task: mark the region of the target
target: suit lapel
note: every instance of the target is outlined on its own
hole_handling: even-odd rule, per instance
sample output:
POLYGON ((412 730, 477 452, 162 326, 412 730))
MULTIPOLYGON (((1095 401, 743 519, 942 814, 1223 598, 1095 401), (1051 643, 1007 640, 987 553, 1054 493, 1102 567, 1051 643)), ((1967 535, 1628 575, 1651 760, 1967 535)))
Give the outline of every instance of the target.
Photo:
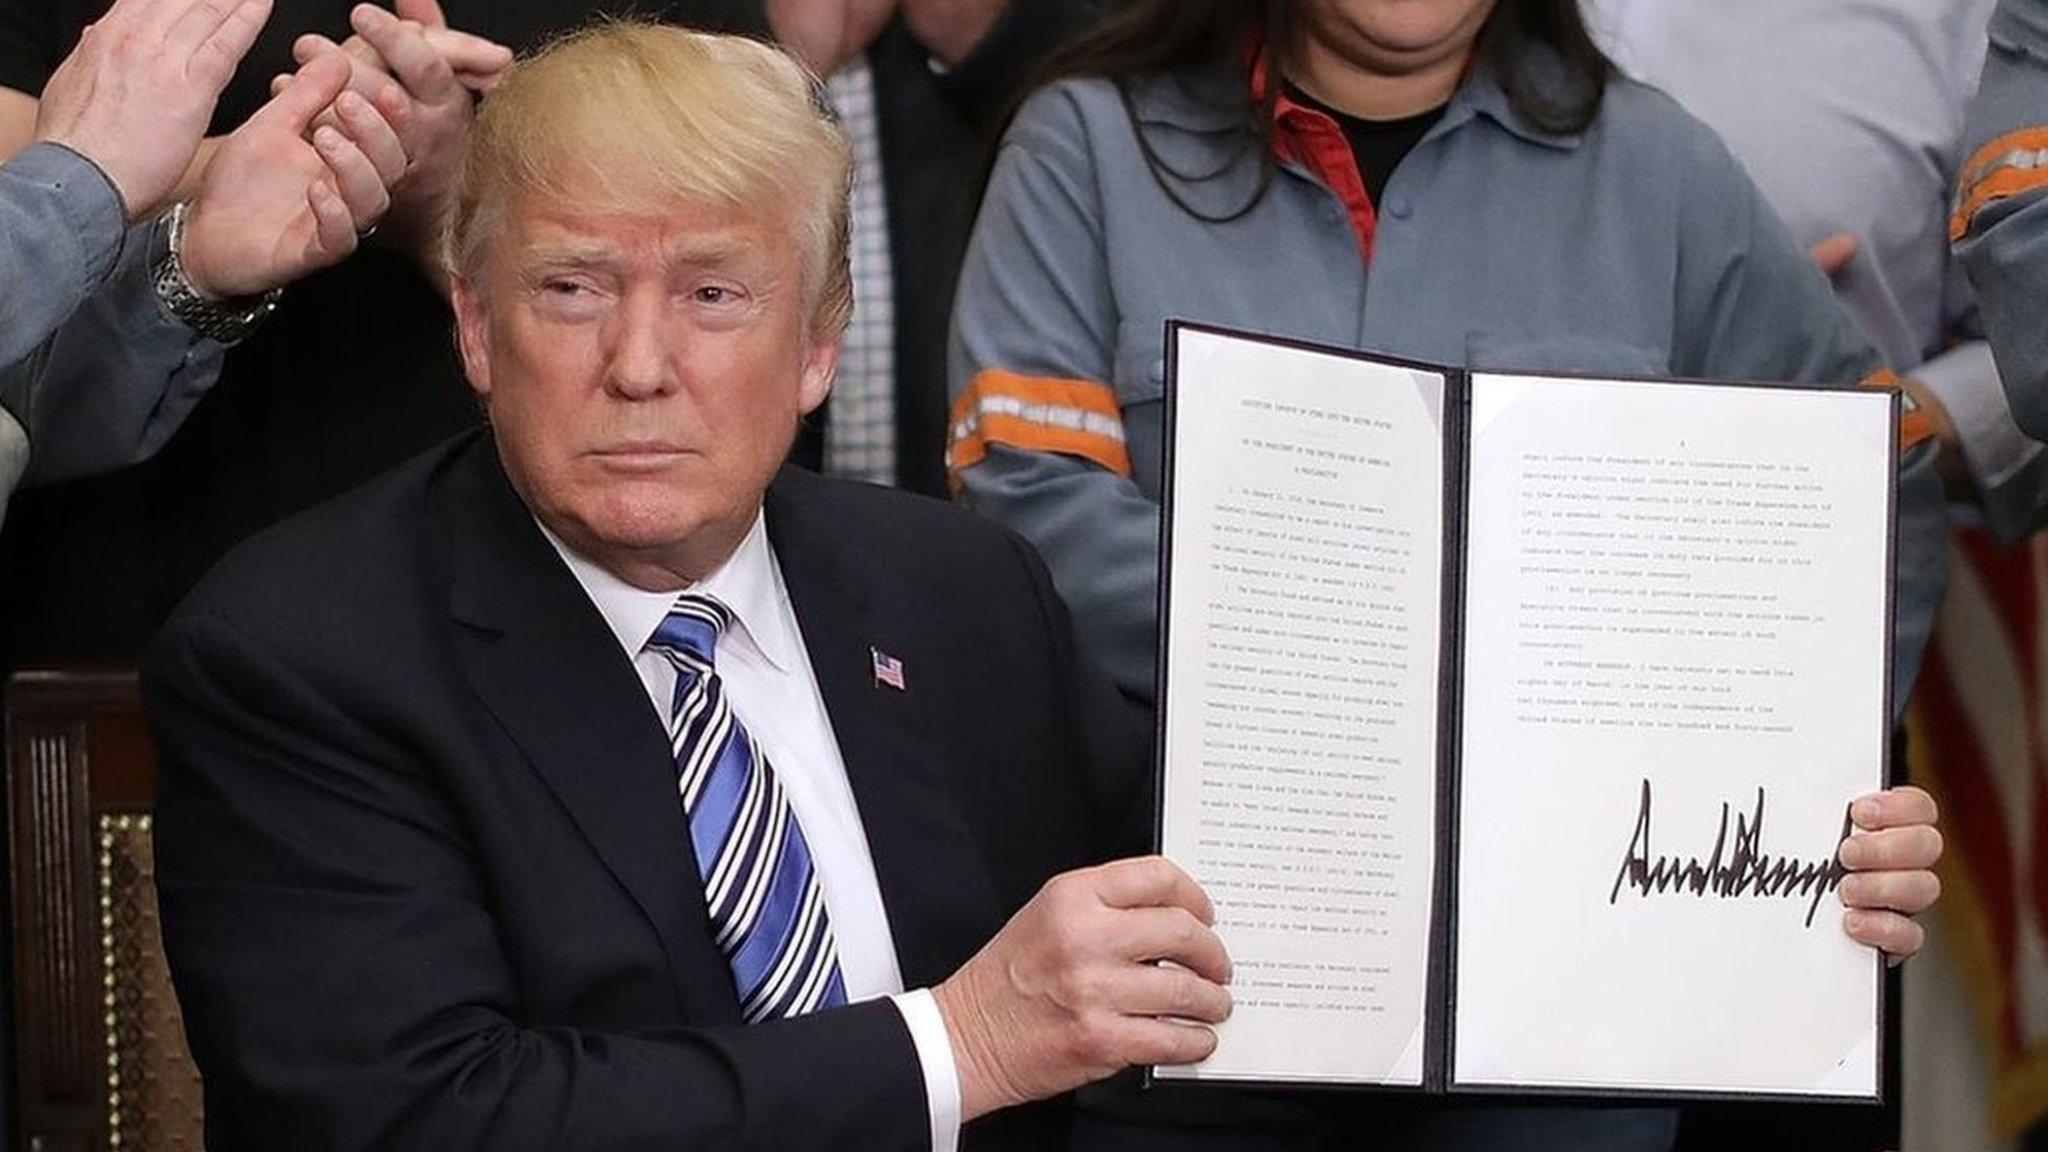
POLYGON ((687 1018, 703 1023, 738 1019, 725 962, 709 937, 702 886, 694 871, 666 739, 635 671, 605 623, 506 481, 488 435, 457 466, 449 523, 452 613, 465 627, 459 650, 472 685, 558 799, 609 870, 640 907, 661 941, 687 1018))
POLYGON ((956 794, 960 775, 954 765, 966 749, 942 747, 937 730, 941 678, 960 670, 948 667, 905 592, 887 581, 895 558, 862 553, 861 528, 818 502, 828 482, 786 468, 766 498, 767 526, 850 782, 873 862, 906 987, 934 985, 985 942, 1000 922, 995 889, 956 794), (899 691, 875 676, 873 653, 877 651, 902 661, 905 685, 899 691))

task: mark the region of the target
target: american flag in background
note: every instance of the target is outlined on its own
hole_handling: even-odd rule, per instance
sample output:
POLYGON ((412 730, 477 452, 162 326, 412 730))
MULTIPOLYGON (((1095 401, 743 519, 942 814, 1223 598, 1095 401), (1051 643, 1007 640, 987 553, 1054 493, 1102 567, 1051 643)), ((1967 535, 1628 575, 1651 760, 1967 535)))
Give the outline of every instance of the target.
POLYGON ((1991 1127, 2006 1140, 2048 1119, 2048 678, 2048 535, 2013 549, 2000 548, 1979 528, 1963 528, 1954 537, 1948 591, 1909 711, 1912 774, 1939 802, 1946 849, 1940 872, 1945 892, 1939 909, 1976 1007, 1978 1031, 1992 1059, 1991 1127))
POLYGON ((872 664, 874 680, 879 685, 886 685, 900 691, 906 690, 904 668, 900 660, 871 647, 872 664))

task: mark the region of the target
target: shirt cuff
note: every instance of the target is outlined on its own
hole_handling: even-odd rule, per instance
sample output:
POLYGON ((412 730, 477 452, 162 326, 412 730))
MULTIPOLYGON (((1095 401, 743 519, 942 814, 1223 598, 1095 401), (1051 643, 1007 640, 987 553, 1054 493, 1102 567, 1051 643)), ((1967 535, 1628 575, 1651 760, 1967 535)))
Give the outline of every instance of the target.
POLYGON ((69 227, 77 247, 77 267, 85 271, 92 286, 102 281, 113 269, 128 227, 123 203, 113 183, 95 163, 70 148, 50 142, 38 142, 6 164, 8 175, 46 187, 56 199, 57 211, 69 227))
POLYGON ((901 1014, 912 1039, 922 1070, 930 1119, 931 1149, 935 1152, 956 1152, 961 1124, 961 1104, 958 1077, 950 1040, 942 1015, 930 990, 918 989, 891 997, 901 1014))
POLYGON ((2015 423, 1988 345, 1982 341, 1968 341, 1926 362, 1910 373, 1939 398, 1957 429, 1966 464, 1980 491, 1988 492, 2002 486, 2043 451, 2044 446, 2026 435, 2015 423))

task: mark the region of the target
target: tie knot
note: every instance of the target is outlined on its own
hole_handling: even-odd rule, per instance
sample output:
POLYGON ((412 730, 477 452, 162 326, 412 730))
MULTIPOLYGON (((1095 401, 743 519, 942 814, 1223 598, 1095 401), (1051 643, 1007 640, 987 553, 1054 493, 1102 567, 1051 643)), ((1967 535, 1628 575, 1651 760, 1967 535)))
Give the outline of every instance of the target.
POLYGON ((695 593, 682 593, 649 641, 649 646, 672 657, 686 657, 707 667, 713 666, 717 637, 732 622, 732 611, 715 598, 695 593))

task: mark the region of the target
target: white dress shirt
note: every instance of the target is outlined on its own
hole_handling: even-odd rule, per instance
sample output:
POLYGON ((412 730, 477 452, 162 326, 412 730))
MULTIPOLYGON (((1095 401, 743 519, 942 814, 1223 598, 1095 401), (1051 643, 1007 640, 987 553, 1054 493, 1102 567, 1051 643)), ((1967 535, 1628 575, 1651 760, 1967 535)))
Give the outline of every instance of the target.
MULTIPOLYGON (((858 808, 763 518, 758 514, 742 545, 719 569, 686 591, 713 597, 730 609, 735 620, 716 641, 715 666, 734 712, 780 780, 810 850, 837 945, 842 978, 849 1002, 890 996, 903 1016, 919 1059, 927 1095, 933 1152, 955 1152, 960 1124, 960 1094, 950 1039, 930 990, 905 991, 887 915, 858 808)), ((573 551, 543 525, 542 529, 631 658, 658 718, 666 726, 677 674, 671 661, 646 646, 680 593, 651 592, 633 586, 573 551)), ((695 868, 686 855, 677 860, 678 868, 695 868)), ((676 819, 685 820, 679 799, 676 819)))

